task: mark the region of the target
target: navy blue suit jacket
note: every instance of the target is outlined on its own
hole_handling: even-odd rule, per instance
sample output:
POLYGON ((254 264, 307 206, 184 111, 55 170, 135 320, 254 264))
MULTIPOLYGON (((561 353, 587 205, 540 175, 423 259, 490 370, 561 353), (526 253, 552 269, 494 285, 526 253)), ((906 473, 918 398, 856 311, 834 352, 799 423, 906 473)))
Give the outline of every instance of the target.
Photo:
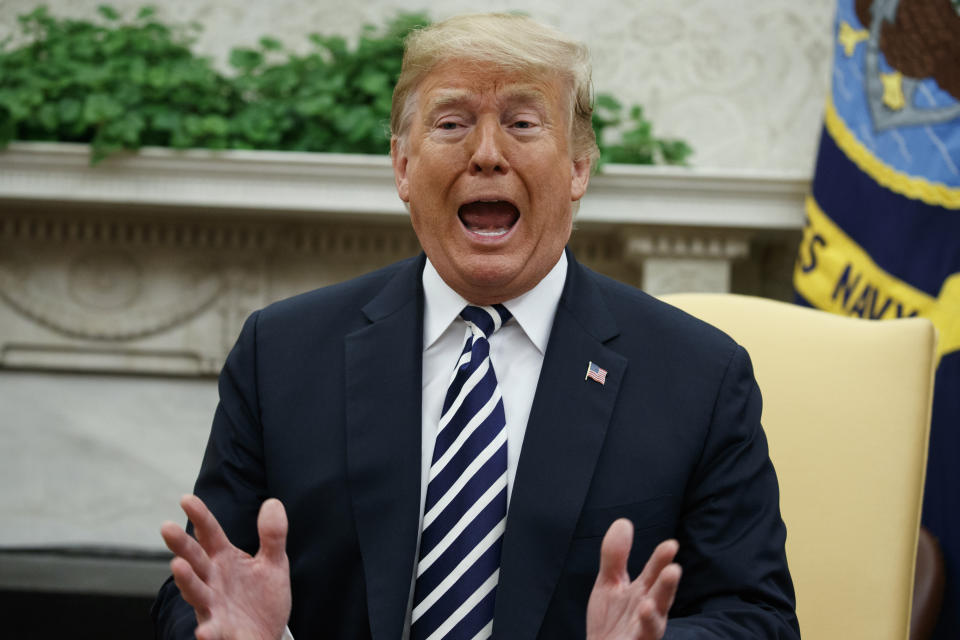
MULTIPOLYGON (((779 513, 777 484, 760 423, 761 399, 746 352, 719 331, 640 292, 580 266, 568 252, 570 263, 523 442, 507 521, 494 621, 495 638, 582 638, 585 633, 585 607, 597 571, 601 538, 616 517, 630 517, 637 529, 628 568, 635 577, 658 542, 678 538, 683 575, 667 632, 667 638, 798 638, 793 592, 784 554, 785 529, 779 513), (590 360, 608 371, 605 385, 584 378, 590 360)), ((422 321, 422 255, 362 277, 273 304, 249 317, 221 375, 219 405, 195 490, 216 515, 233 543, 253 554, 258 546, 255 520, 262 500, 277 496, 285 505, 291 526, 287 543, 294 601, 289 625, 296 638, 399 639, 415 565, 420 485, 422 321)), ((153 609, 160 638, 190 638, 196 621, 171 580, 166 582, 153 609)))

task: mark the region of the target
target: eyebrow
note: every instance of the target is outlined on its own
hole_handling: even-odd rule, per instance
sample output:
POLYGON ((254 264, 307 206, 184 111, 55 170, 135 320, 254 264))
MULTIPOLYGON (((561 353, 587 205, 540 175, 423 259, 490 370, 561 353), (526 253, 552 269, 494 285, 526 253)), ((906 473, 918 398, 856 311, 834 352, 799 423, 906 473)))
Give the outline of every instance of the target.
POLYGON ((542 91, 528 87, 516 87, 505 92, 504 101, 509 104, 531 105, 541 109, 545 107, 546 103, 546 98, 542 91))
MULTIPOLYGON (((507 105, 529 105, 536 108, 540 111, 545 111, 546 100, 542 91, 528 87, 516 87, 504 90, 501 101, 507 105)), ((465 105, 474 99, 476 94, 468 90, 456 89, 442 90, 432 98, 427 114, 431 116, 439 110, 449 107, 455 107, 465 105)))
POLYGON ((452 106, 460 106, 469 102, 472 96, 470 92, 463 90, 444 90, 441 94, 432 97, 429 112, 431 114, 440 109, 452 106))

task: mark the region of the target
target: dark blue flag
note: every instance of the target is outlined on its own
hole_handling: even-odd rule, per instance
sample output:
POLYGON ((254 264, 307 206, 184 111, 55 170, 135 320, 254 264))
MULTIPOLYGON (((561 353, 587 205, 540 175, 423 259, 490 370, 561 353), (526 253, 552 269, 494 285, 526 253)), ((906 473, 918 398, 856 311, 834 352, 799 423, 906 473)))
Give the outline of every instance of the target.
POLYGON ((828 96, 812 192, 807 201, 807 221, 794 275, 798 301, 833 312, 874 319, 920 316, 929 318, 939 331, 938 361, 922 522, 940 541, 947 563, 947 590, 935 636, 939 640, 960 638, 960 0, 838 0, 832 85, 828 96))

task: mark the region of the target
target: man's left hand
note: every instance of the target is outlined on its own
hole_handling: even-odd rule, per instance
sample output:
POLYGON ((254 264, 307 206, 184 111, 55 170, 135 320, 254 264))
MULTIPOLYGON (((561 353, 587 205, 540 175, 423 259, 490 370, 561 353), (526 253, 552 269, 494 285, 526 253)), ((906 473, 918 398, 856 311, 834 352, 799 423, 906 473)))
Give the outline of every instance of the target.
POLYGON ((673 602, 681 576, 681 567, 672 561, 678 550, 678 542, 668 539, 657 546, 640 575, 631 583, 627 570, 627 562, 633 538, 633 525, 629 520, 619 519, 610 526, 602 542, 600 568, 587 606, 587 640, 659 640, 665 634, 668 612, 673 602))

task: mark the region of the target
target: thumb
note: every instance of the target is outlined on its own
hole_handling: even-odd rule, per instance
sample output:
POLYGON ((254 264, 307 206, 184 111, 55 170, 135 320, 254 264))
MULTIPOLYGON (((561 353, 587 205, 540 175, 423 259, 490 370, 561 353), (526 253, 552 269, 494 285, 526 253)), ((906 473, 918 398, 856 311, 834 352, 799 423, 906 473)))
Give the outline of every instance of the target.
POLYGON ((627 570, 627 561, 632 544, 633 532, 633 525, 628 519, 620 518, 611 524, 602 541, 601 549, 600 566, 596 581, 597 585, 602 583, 615 584, 625 580, 629 581, 627 570))
POLYGON ((271 497, 262 504, 258 517, 257 524, 260 541, 260 549, 257 555, 262 555, 272 562, 278 562, 284 560, 288 523, 284 507, 280 501, 271 497))

